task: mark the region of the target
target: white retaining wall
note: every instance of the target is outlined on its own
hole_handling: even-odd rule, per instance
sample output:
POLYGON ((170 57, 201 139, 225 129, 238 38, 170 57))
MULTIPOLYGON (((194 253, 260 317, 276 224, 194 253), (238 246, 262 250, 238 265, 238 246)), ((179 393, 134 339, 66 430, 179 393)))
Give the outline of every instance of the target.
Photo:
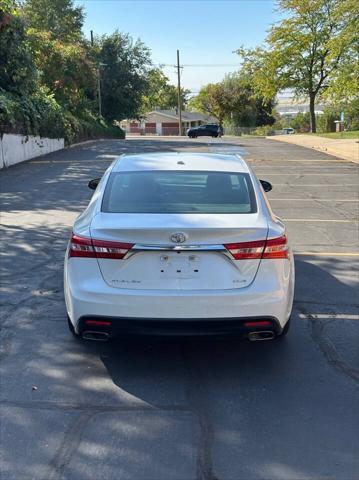
POLYGON ((53 152, 64 148, 64 139, 54 139, 44 138, 37 136, 28 136, 12 134, 4 134, 0 139, 0 169, 6 167, 22 162, 35 157, 53 152))

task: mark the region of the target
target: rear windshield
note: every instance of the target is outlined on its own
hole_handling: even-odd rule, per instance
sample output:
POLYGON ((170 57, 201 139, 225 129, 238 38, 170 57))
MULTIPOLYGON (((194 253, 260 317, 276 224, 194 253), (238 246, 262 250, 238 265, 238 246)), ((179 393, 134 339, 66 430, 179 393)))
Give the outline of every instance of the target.
POLYGON ((243 173, 187 171, 183 172, 175 171, 156 171, 125 172, 112 173, 106 186, 102 206, 102 211, 111 213, 224 213, 243 214, 253 213, 257 210, 253 186, 249 174, 243 173))

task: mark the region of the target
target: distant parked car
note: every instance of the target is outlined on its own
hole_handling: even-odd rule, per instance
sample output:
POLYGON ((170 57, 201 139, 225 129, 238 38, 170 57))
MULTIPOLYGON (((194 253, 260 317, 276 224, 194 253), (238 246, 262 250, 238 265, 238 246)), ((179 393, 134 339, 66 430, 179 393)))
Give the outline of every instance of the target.
POLYGON ((191 138, 195 138, 199 136, 204 136, 219 137, 223 135, 223 131, 222 127, 217 124, 206 124, 198 127, 193 127, 187 130, 187 135, 191 138))
POLYGON ((289 128, 283 128, 282 131, 284 134, 294 134, 295 132, 296 131, 292 128, 288 127, 289 128))

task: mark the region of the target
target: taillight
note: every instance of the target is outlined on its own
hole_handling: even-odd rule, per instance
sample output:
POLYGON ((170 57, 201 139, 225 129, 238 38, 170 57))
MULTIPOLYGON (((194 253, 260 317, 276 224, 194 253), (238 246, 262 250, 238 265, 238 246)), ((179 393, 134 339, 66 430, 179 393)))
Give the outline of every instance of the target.
POLYGON ((92 240, 92 242, 95 252, 97 258, 121 259, 126 255, 128 251, 132 248, 133 244, 116 242, 96 240, 92 240))
POLYGON ((273 259, 284 258, 288 259, 289 257, 288 244, 286 235, 271 239, 267 239, 265 249, 263 255, 263 259, 273 259))
POLYGON ((94 249, 92 244, 91 239, 86 238, 78 236, 73 234, 70 241, 69 252, 69 257, 95 257, 94 249))
POLYGON ((103 258, 112 259, 122 259, 132 247, 134 244, 97 240, 78 236, 73 234, 70 241, 69 252, 69 257, 103 258))
POLYGON ((225 247, 231 254, 236 260, 249 259, 258 259, 262 258, 262 256, 265 244, 265 240, 259 240, 261 241, 244 242, 238 243, 224 244, 225 247))
POLYGON ((224 245, 226 249, 230 252, 234 259, 238 260, 251 259, 266 259, 289 258, 288 246, 286 234, 282 236, 272 239, 249 242, 233 243, 224 245))

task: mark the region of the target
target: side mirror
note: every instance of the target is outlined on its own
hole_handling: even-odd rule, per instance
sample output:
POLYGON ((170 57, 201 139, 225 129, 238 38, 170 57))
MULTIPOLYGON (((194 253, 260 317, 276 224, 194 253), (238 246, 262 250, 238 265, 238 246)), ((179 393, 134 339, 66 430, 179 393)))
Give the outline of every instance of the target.
POLYGON ((97 187, 100 181, 100 178, 95 178, 97 179, 93 179, 89 181, 88 186, 90 189, 95 190, 97 187))
POLYGON ((271 191, 273 187, 272 186, 270 182, 264 180, 260 180, 260 182, 265 192, 267 192, 271 191))

